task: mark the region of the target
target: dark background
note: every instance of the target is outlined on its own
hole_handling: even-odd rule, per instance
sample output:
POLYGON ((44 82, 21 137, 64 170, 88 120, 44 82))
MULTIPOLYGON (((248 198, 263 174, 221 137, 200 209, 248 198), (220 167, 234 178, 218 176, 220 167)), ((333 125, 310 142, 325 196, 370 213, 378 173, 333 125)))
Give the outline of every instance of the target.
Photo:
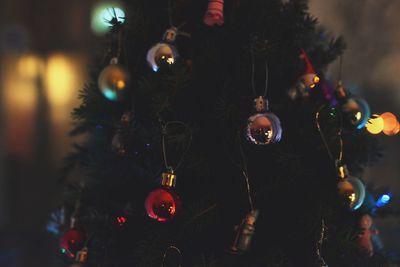
MULTIPOLYGON (((55 246, 47 241, 45 225, 51 210, 58 206, 61 189, 57 181, 59 167, 73 140, 66 135, 71 128, 70 110, 78 104, 77 97, 78 91, 87 80, 88 65, 92 51, 99 47, 99 38, 94 36, 90 27, 90 15, 94 0, 72 0, 68 1, 54 0, 31 1, 27 0, 0 0, 0 97, 0 170, 0 266, 30 266, 50 266, 46 261, 53 253, 55 246)), ((391 111, 400 117, 400 34, 398 30, 400 2, 393 0, 384 1, 364 0, 311 0, 311 12, 319 18, 322 24, 335 35, 343 35, 348 45, 344 57, 343 79, 353 92, 363 95, 369 102, 374 113, 391 111)), ((394 196, 393 205, 399 205, 400 183, 400 169, 399 158, 400 144, 398 135, 394 137, 379 136, 386 149, 385 158, 364 173, 363 178, 382 187, 389 187, 394 196)), ((390 250, 400 250, 400 226, 397 218, 375 219, 386 247, 390 250)), ((327 70, 332 79, 338 79, 338 64, 334 64, 327 70)))

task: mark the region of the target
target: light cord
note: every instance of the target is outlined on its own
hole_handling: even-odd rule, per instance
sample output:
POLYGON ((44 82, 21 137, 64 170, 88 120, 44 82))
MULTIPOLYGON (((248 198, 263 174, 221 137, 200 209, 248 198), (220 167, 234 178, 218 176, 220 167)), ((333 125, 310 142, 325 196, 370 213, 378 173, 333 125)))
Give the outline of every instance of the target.
POLYGON ((325 222, 322 218, 321 225, 321 230, 320 234, 316 247, 316 251, 318 258, 318 259, 323 266, 326 266, 326 263, 322 255, 322 248, 323 242, 325 238, 326 227, 325 222))

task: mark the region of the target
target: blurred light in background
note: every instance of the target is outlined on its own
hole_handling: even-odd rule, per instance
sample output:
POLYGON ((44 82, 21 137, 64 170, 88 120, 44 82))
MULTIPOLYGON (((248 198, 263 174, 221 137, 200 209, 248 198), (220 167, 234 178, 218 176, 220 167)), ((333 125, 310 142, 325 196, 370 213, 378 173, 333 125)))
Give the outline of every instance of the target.
POLYGON ((70 143, 67 139, 67 133, 69 132, 71 123, 70 113, 73 108, 78 105, 78 92, 83 86, 86 79, 85 58, 79 55, 55 53, 45 57, 37 54, 27 53, 18 55, 7 55, 2 62, 3 73, 0 81, 0 85, 3 89, 3 99, 1 104, 4 105, 6 132, 6 137, 7 150, 13 154, 21 157, 34 156, 32 149, 34 140, 34 133, 38 127, 44 127, 41 125, 37 125, 38 116, 47 116, 49 120, 47 127, 50 129, 52 139, 48 142, 57 148, 57 154, 61 155, 65 153, 68 148, 70 143), (45 112, 45 114, 38 114, 41 112, 45 112))
POLYGON ((70 102, 72 98, 76 97, 76 93, 79 85, 75 84, 76 82, 76 76, 79 75, 74 68, 74 62, 73 58, 67 56, 62 54, 55 54, 50 56, 47 62, 45 76, 48 97, 51 104, 56 106, 60 105, 64 105, 69 102, 70 102))
POLYGON ((384 128, 384 122, 382 118, 379 115, 375 114, 370 118, 365 126, 368 132, 372 134, 378 134, 382 132, 384 128))
POLYGON ((114 11, 116 17, 122 24, 125 20, 125 13, 123 9, 122 5, 117 2, 110 2, 108 3, 102 3, 97 5, 93 7, 92 14, 91 27, 94 33, 99 35, 104 34, 108 31, 110 27, 110 22, 114 16, 114 11))

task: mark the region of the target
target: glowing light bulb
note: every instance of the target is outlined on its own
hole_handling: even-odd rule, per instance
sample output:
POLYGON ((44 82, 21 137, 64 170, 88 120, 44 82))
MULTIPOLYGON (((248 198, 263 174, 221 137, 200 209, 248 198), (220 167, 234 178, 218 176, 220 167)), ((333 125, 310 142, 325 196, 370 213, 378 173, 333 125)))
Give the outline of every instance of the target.
POLYGON ((396 116, 392 113, 388 112, 384 112, 380 117, 383 119, 384 123, 384 126, 383 131, 385 135, 391 136, 396 135, 399 131, 400 130, 399 123, 396 116))
POLYGON ((377 200, 376 205, 378 207, 382 207, 386 205, 390 202, 391 198, 390 194, 384 194, 377 200))
POLYGON ((375 114, 369 119, 365 127, 366 127, 367 131, 372 134, 378 134, 382 132, 384 128, 384 121, 380 116, 375 114))
POLYGON ((94 7, 92 11, 91 27, 94 33, 100 35, 105 34, 109 30, 110 26, 110 21, 112 21, 115 15, 117 20, 121 23, 125 23, 125 13, 121 5, 117 2, 110 2, 108 3, 102 3, 94 7))

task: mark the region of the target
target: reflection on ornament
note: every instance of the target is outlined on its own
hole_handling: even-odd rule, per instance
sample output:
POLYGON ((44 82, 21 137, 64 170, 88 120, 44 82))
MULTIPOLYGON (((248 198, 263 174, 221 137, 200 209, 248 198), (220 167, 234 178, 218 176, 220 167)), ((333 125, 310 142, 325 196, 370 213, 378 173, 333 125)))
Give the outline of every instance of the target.
POLYGON ((152 191, 147 197, 145 201, 145 206, 147 213, 149 217, 156 220, 160 222, 166 222, 172 220, 176 215, 179 210, 181 205, 181 201, 178 195, 174 191, 176 180, 176 176, 172 173, 163 173, 162 186, 152 191))
POLYGON ((348 177, 348 178, 341 180, 338 184, 339 194, 343 201, 345 205, 351 209, 352 210, 356 210, 360 208, 364 201, 365 197, 365 187, 361 180, 355 177, 348 177))
POLYGON ((384 112, 380 117, 383 119, 384 125, 383 131, 385 135, 391 136, 396 135, 399 131, 400 130, 399 123, 396 116, 392 113, 388 112, 384 112))
POLYGON ((377 134, 381 133, 384 129, 384 121, 380 115, 374 114, 368 121, 366 125, 365 126, 368 132, 372 134, 377 134))
POLYGON ((169 66, 175 63, 178 56, 178 55, 177 51, 175 47, 167 43, 158 43, 149 50, 147 54, 147 60, 150 66, 152 67, 153 71, 157 72, 161 66, 169 66))
POLYGON ((349 123, 356 127, 358 129, 360 129, 364 127, 368 121, 371 115, 370 110, 368 103, 364 100, 359 98, 353 97, 349 98, 348 98, 346 102, 342 105, 342 110, 346 118, 348 119, 349 123))
POLYGON ((113 58, 108 66, 103 69, 99 76, 98 83, 99 88, 102 93, 108 100, 115 101, 121 100, 123 96, 126 92, 127 86, 129 79, 128 73, 124 67, 119 64, 117 59, 113 58))
POLYGON ((117 216, 116 219, 117 224, 121 226, 123 226, 127 221, 126 217, 122 216, 117 216))
POLYGON ((62 236, 60 240, 60 247, 61 253, 65 255, 70 258, 75 258, 77 252, 81 250, 83 248, 85 240, 85 234, 81 231, 74 228, 70 228, 72 229, 67 230, 62 236))
POLYGON ((282 134, 282 130, 279 118, 272 113, 268 112, 269 113, 258 114, 252 115, 248 120, 246 135, 247 139, 254 144, 259 145, 266 145, 272 143, 276 143, 280 141, 282 134))

